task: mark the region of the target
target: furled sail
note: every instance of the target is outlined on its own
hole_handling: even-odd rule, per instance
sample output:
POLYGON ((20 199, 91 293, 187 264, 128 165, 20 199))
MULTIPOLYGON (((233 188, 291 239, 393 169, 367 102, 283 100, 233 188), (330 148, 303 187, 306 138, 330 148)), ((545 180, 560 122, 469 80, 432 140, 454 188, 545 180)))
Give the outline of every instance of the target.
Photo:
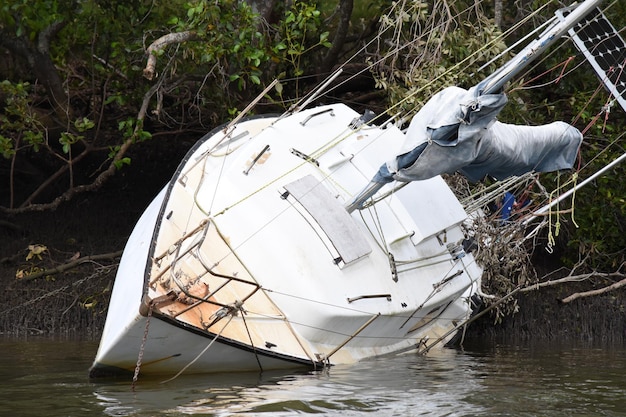
POLYGON ((405 143, 396 158, 383 164, 373 181, 385 183, 395 180, 404 181, 424 180, 443 173, 459 172, 475 183, 487 176, 502 179, 532 171, 547 172, 572 168, 583 137, 579 130, 566 123, 559 122, 538 126, 525 126, 506 124, 496 120, 497 115, 507 101, 505 94, 494 94, 476 95, 477 88, 467 90, 457 87, 448 87, 432 97, 413 119, 407 131, 405 143))
POLYGON ((372 196, 385 184, 395 180, 406 182, 428 179, 444 173, 459 172, 475 183, 489 176, 501 180, 511 176, 518 176, 528 172, 548 172, 572 168, 583 137, 580 131, 567 123, 557 121, 546 125, 532 126, 506 124, 496 120, 496 116, 508 101, 504 93, 482 94, 482 83, 468 90, 457 87, 448 87, 432 97, 413 118, 406 133, 405 142, 395 158, 383 164, 368 185, 345 207, 349 212, 363 207, 364 202, 372 196))

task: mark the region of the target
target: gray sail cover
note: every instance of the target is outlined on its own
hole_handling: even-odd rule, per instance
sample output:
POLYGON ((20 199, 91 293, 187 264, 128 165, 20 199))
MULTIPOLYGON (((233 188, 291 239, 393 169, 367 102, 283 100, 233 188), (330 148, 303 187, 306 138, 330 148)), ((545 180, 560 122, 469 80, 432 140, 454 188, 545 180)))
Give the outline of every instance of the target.
POLYGON ((479 181, 488 175, 498 179, 521 175, 530 171, 548 172, 572 168, 582 139, 582 134, 578 129, 564 122, 556 122, 539 126, 512 125, 499 122, 495 118, 507 101, 505 94, 476 94, 476 87, 468 90, 457 87, 448 87, 431 98, 413 118, 406 133, 406 139, 396 158, 386 163, 386 168, 393 179, 401 181, 423 180, 445 173, 460 172, 473 182, 479 181))

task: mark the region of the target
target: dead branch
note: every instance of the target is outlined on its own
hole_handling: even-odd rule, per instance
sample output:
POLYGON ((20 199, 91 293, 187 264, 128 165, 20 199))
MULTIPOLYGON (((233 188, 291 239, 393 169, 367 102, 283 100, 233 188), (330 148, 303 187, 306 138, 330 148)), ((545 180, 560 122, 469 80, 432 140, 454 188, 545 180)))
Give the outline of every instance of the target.
POLYGON ((176 43, 182 43, 191 40, 199 39, 195 31, 185 31, 184 32, 172 33, 164 35, 156 40, 147 48, 146 52, 148 56, 146 66, 143 71, 143 75, 146 79, 151 80, 154 78, 156 71, 157 53, 161 51, 165 46, 176 43))
POLYGON ((591 273, 575 275, 569 275, 563 278, 541 282, 534 284, 528 286, 520 290, 520 292, 528 292, 540 289, 540 288, 553 286, 562 284, 570 282, 578 282, 586 280, 592 278, 607 278, 624 277, 625 275, 617 272, 613 273, 605 273, 591 272, 591 273))
MULTIPOLYGON (((561 303, 568 303, 579 298, 583 298, 603 294, 614 290, 626 285, 626 277, 620 281, 614 283, 606 287, 600 289, 592 290, 584 292, 575 293, 561 300, 560 299, 561 303)), ((618 274, 624 277, 624 274, 618 274)))
POLYGON ((45 276, 54 275, 71 269, 88 262, 98 261, 102 260, 113 259, 121 256, 122 252, 121 250, 115 252, 103 254, 96 255, 92 255, 81 257, 70 262, 57 266, 57 267, 41 271, 24 276, 20 281, 28 281, 36 279, 45 276))

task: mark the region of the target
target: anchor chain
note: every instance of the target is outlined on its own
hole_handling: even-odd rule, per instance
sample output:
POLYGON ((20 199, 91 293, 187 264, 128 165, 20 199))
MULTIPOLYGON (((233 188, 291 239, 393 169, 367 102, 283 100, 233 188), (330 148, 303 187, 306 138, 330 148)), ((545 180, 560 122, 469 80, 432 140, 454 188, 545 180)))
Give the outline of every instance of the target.
POLYGON ((138 355, 137 361, 132 381, 132 391, 135 391, 136 382, 137 382, 144 353, 148 335, 150 320, 152 316, 153 308, 153 303, 149 303, 148 310, 146 320, 146 324, 142 341, 138 355))

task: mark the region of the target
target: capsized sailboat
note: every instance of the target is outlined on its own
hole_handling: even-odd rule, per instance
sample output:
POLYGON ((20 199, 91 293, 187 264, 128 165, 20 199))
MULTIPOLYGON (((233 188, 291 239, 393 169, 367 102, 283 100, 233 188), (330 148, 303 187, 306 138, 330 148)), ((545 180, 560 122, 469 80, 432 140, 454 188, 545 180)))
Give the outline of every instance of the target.
POLYGON ((429 350, 448 341, 472 313, 472 299, 479 290, 482 271, 471 250, 475 245, 467 231, 468 214, 439 174, 458 170, 474 180, 488 174, 503 177, 527 170, 555 170, 569 168, 583 136, 566 123, 533 128, 504 125, 494 119, 506 100, 501 90, 504 83, 596 6, 600 0, 589 0, 580 5, 493 76, 468 91, 452 87, 435 96, 414 119, 406 134, 391 121, 377 124, 342 103, 308 108, 305 103, 281 116, 238 119, 203 136, 189 152, 170 181, 146 209, 129 238, 118 271, 98 352, 89 373, 93 377, 122 373, 174 375, 181 373, 264 370, 303 367, 313 369, 401 352, 429 350), (516 164, 499 158, 514 149, 516 164), (518 147, 523 140, 532 145, 518 147), (458 155, 446 158, 445 151, 458 155))

